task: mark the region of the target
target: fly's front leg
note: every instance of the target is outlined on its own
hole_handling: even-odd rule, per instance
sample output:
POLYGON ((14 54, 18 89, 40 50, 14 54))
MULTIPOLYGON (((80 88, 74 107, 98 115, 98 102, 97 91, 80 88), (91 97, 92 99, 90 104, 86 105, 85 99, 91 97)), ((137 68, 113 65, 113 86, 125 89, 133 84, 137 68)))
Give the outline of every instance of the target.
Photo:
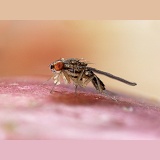
POLYGON ((67 80, 67 83, 71 83, 70 78, 66 72, 66 71, 63 70, 62 72, 63 74, 63 78, 66 83, 67 80))
POLYGON ((52 79, 53 79, 54 76, 50 77, 49 79, 42 83, 44 85, 45 84, 52 79))
POLYGON ((61 73, 61 71, 58 75, 54 76, 53 80, 54 78, 54 85, 51 90, 50 93, 52 93, 55 87, 55 86, 60 84, 60 80, 59 80, 61 73))

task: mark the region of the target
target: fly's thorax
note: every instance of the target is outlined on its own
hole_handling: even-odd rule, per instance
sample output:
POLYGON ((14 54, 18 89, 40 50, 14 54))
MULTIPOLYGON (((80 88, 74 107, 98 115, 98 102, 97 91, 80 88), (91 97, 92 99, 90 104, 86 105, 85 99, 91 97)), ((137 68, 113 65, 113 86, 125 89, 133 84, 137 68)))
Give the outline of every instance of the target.
POLYGON ((87 65, 87 63, 83 62, 82 62, 78 59, 68 59, 64 61, 64 68, 67 69, 67 68, 70 69, 77 69, 75 70, 84 69, 87 65))

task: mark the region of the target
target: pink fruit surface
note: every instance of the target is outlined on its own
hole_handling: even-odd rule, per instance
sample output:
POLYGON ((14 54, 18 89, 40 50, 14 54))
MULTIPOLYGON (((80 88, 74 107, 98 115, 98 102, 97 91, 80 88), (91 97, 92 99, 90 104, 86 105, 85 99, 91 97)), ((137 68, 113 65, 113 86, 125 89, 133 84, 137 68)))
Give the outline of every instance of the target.
POLYGON ((52 82, 47 84, 43 85, 44 78, 23 77, 19 78, 0 78, 0 139, 84 139, 113 140, 118 140, 153 139, 160 139, 160 104, 151 102, 141 97, 137 98, 129 95, 117 94, 112 94, 108 91, 108 95, 99 94, 92 88, 79 89, 76 95, 74 91, 74 87, 67 85, 61 85, 57 86, 52 94, 50 92, 53 86, 52 82))

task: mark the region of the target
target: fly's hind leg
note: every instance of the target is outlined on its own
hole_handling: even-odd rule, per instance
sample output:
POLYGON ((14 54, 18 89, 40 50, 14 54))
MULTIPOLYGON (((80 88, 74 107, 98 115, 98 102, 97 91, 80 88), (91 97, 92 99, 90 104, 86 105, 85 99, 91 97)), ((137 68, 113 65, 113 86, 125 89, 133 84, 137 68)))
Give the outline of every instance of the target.
POLYGON ((112 98, 112 96, 108 94, 107 89, 106 91, 105 86, 101 80, 96 76, 94 76, 94 80, 93 78, 92 82, 95 87, 99 92, 100 93, 104 94, 105 96, 108 95, 106 96, 112 99, 112 100, 117 101, 117 100, 114 95, 112 98))
POLYGON ((85 78, 87 79, 83 84, 83 85, 85 88, 87 84, 91 81, 93 85, 96 89, 97 90, 98 90, 101 94, 104 89, 105 91, 105 86, 101 80, 91 71, 90 70, 86 70, 85 73, 85 78))
POLYGON ((87 86, 89 82, 91 82, 94 77, 95 76, 93 76, 89 77, 85 82, 84 80, 83 87, 86 87, 87 86))
POLYGON ((99 92, 100 93, 104 92, 102 91, 105 90, 105 86, 101 80, 95 75, 94 74, 94 79, 93 77, 92 82, 94 86, 99 92))
POLYGON ((104 89, 104 85, 97 76, 93 74, 93 75, 91 76, 83 83, 83 87, 86 87, 89 82, 92 82, 93 86, 97 89, 95 90, 98 90, 101 94, 102 92, 105 88, 104 89))
POLYGON ((104 95, 108 97, 117 102, 118 100, 116 98, 115 94, 109 91, 105 90, 103 93, 104 95))

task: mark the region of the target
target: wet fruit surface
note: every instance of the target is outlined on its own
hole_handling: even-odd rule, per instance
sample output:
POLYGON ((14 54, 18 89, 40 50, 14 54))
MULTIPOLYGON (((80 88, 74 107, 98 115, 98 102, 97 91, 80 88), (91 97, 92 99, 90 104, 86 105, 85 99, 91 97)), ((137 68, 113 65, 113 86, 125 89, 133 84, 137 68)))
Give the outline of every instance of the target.
POLYGON ((136 98, 129 96, 118 94, 112 94, 108 91, 108 95, 97 94, 93 88, 79 89, 76 95, 73 87, 66 85, 59 85, 52 94, 50 92, 53 86, 51 83, 42 85, 44 79, 38 78, 30 78, 26 77, 24 78, 14 78, 8 79, 0 78, 0 139, 103 139, 111 140, 118 139, 160 139, 160 104, 155 104, 141 98, 136 98))

